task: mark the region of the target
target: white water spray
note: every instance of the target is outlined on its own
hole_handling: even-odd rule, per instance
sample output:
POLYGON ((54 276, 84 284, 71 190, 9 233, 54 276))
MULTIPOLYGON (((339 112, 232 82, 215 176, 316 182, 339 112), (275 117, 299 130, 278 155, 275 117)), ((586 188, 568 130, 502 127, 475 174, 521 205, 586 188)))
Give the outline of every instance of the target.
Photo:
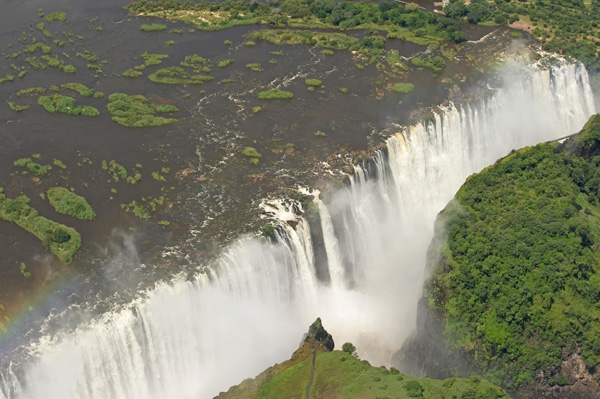
POLYGON ((451 105, 435 115, 433 121, 406 129, 402 128, 388 140, 386 150, 377 154, 370 169, 357 167, 349 187, 334 194, 328 203, 318 202, 328 265, 315 265, 309 226, 298 206, 273 202, 264 210, 279 220, 276 242, 245 238, 238 241, 222 254, 216 264, 190 281, 182 278, 160 285, 122 311, 110 313, 64 336, 47 336, 29 348, 36 356, 26 365, 13 364, 0 371, 0 398, 208 398, 288 357, 298 344, 309 323, 320 315, 339 346, 347 340, 357 345, 360 355, 375 364, 386 364, 415 326, 417 301, 421 294, 425 251, 431 238, 434 217, 451 198, 467 176, 516 148, 575 133, 596 109, 585 67, 567 63, 543 70, 532 67, 512 77, 491 98, 465 106, 451 105), (328 268, 332 283, 319 282, 316 271, 319 266, 328 268))

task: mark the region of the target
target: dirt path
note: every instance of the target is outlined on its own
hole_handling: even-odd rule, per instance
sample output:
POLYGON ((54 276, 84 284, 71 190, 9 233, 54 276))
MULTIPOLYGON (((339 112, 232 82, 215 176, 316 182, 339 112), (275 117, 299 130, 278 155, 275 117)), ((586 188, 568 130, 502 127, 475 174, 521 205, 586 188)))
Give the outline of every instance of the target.
POLYGON ((316 357, 316 350, 314 350, 313 353, 312 366, 311 375, 309 383, 307 387, 306 394, 306 399, 311 399, 309 398, 310 394, 310 390, 313 383, 315 369, 316 357))

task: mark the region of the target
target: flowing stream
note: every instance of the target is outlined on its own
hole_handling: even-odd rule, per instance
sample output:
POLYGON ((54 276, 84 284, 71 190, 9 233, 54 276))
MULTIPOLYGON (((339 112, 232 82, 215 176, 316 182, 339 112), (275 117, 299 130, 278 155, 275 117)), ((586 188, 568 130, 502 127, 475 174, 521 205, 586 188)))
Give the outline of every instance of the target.
POLYGON ((564 63, 546 68, 530 66, 505 74, 505 84, 483 100, 464 105, 450 105, 436 113, 432 121, 407 128, 393 127, 395 132, 367 166, 356 168, 349 186, 329 195, 326 200, 315 199, 310 210, 293 201, 273 200, 264 204, 265 213, 277 221, 276 241, 244 237, 225 250, 213 264, 202 268, 193 279, 180 278, 161 283, 128 306, 104 315, 70 333, 48 335, 26 347, 31 356, 24 364, 4 359, 0 375, 0 398, 104 398, 208 398, 290 356, 298 346, 309 324, 319 315, 339 347, 348 340, 357 346, 360 356, 376 365, 389 364, 392 355, 415 327, 417 302, 421 294, 426 250, 432 236, 435 217, 469 175, 496 161, 513 149, 565 136, 579 130, 596 108, 586 69, 578 64, 564 63), (303 213, 318 212, 321 234, 315 235, 303 213), (315 239, 324 247, 327 261, 315 262, 315 239))

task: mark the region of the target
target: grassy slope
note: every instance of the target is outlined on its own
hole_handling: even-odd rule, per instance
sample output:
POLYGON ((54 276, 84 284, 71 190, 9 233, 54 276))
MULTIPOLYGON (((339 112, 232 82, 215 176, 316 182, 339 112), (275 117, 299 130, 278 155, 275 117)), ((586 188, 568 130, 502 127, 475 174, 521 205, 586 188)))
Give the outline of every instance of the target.
POLYGON ((374 367, 341 351, 328 352, 319 343, 306 343, 287 361, 269 368, 254 379, 245 380, 242 384, 233 387, 226 393, 219 394, 218 399, 268 399, 273 398, 304 399, 311 375, 313 350, 317 350, 316 365, 313 384, 310 391, 310 399, 344 399, 348 398, 375 399, 395 399, 410 398, 409 388, 417 382, 422 388, 422 394, 413 393, 412 397, 428 399, 463 398, 497 399, 509 397, 500 389, 488 382, 474 378, 468 380, 452 378, 444 381, 427 378, 420 379, 398 373, 397 371, 374 367))
POLYGON ((568 356, 575 353, 581 356, 591 375, 600 364, 600 254, 597 244, 600 240, 600 155, 600 116, 594 116, 581 133, 563 144, 549 143, 523 149, 514 153, 478 174, 470 177, 440 216, 436 230, 447 232, 447 240, 441 245, 442 257, 426 292, 431 306, 445 318, 445 334, 450 345, 471 352, 475 363, 493 381, 513 389, 532 382, 539 370, 544 370, 544 380, 551 386, 573 383, 560 364, 568 356))

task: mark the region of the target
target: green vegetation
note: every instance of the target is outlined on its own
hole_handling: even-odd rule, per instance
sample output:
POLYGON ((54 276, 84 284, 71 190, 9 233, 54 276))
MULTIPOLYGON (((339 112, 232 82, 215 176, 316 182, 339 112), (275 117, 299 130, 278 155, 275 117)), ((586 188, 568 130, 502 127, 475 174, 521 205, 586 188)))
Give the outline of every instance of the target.
POLYGON ((99 61, 99 57, 95 55, 89 54, 89 51, 87 52, 82 53, 78 52, 77 51, 76 56, 80 57, 89 62, 94 63, 99 61))
MULTIPOLYGON (((161 64, 163 59, 169 58, 169 56, 165 54, 151 54, 144 52, 141 56, 144 60, 144 64, 133 67, 136 71, 143 70, 147 67, 161 64)), ((135 77, 142 73, 126 75, 123 73, 124 76, 135 77)), ((132 71, 130 68, 127 72, 132 71)))
POLYGON ((140 26, 140 28, 141 30, 146 32, 157 31, 163 31, 167 29, 166 25, 162 24, 152 23, 154 24, 144 24, 140 26))
POLYGON ((233 59, 226 59, 219 62, 218 63, 218 67, 223 68, 229 65, 233 62, 233 59))
POLYGON ((90 97, 94 94, 94 90, 90 89, 86 86, 82 84, 78 83, 67 83, 60 86, 63 88, 73 90, 77 92, 82 96, 85 97, 90 97))
POLYGON ((332 50, 324 49, 322 51, 321 49, 321 54, 326 55, 332 55, 335 53, 332 50))
MULTIPOLYGON (((424 12, 411 5, 404 6, 388 0, 382 3, 354 2, 333 2, 326 0, 303 1, 293 0, 284 0, 273 4, 260 3, 256 4, 244 1, 220 3, 216 4, 208 1, 197 3, 174 1, 151 2, 141 1, 130 3, 127 7, 132 14, 153 16, 174 20, 179 20, 192 24, 199 30, 221 30, 241 25, 260 24, 269 24, 278 28, 286 26, 304 28, 325 28, 342 30, 353 29, 378 30, 387 31, 389 36, 425 45, 445 41, 460 42, 465 40, 465 35, 460 29, 456 21, 430 13, 424 12)), ((369 39, 364 42, 365 47, 378 44, 379 39, 369 39)), ((247 45, 255 42, 246 42, 247 45)))
POLYGON ((314 134, 315 136, 320 137, 326 137, 327 135, 327 134, 321 131, 316 131, 314 134))
POLYGON ((317 79, 307 79, 306 78, 305 83, 308 86, 321 87, 322 85, 322 81, 317 79))
POLYGON ((38 104, 51 113, 57 113, 55 112, 65 113, 71 115, 78 115, 95 116, 99 115, 99 111, 95 108, 90 106, 76 106, 74 98, 58 94, 54 94, 49 96, 40 96, 38 100, 38 104))
POLYGON ((589 68, 595 70, 600 70, 600 61, 598 50, 598 45, 600 37, 600 2, 596 0, 575 0, 535 1, 529 2, 512 0, 490 2, 483 0, 472 1, 467 6, 463 0, 451 0, 444 10, 451 18, 463 18, 473 23, 491 22, 504 25, 517 22, 522 29, 527 28, 542 43, 544 50, 560 53, 577 58, 589 68))
POLYGON ((45 18, 47 22, 60 21, 62 22, 66 20, 67 18, 67 16, 65 12, 53 12, 49 14, 45 18))
POLYGON ((60 69, 62 72, 70 74, 74 74, 76 72, 76 68, 72 65, 67 65, 61 64, 60 69))
MULTIPOLYGON (((35 162, 30 158, 22 158, 13 162, 14 166, 19 167, 27 168, 29 172, 33 173, 39 176, 43 176, 51 169, 51 165, 41 165, 35 162)), ((35 159, 40 159, 34 156, 31 156, 35 159)))
POLYGON ((220 394, 216 399, 273 399, 277 398, 304 399, 306 394, 311 398, 344 399, 407 399, 411 398, 434 399, 450 398, 463 399, 508 399, 508 395, 500 388, 484 380, 452 378, 443 381, 430 378, 418 378, 401 374, 395 368, 373 367, 366 361, 362 361, 355 356, 356 348, 350 343, 344 344, 344 351, 330 351, 326 348, 327 340, 326 336, 332 337, 322 328, 314 334, 315 338, 310 333, 301 347, 285 362, 270 367, 254 379, 248 379, 220 394))
POLYGON ((410 83, 396 83, 392 86, 392 90, 397 93, 404 94, 406 94, 412 92, 414 88, 414 85, 410 83))
POLYGON ((176 119, 153 116, 157 113, 170 113, 178 111, 178 108, 172 105, 162 105, 149 103, 146 97, 139 95, 128 95, 120 93, 113 93, 108 97, 109 103, 107 106, 109 112, 113 115, 112 120, 121 125, 128 127, 138 127, 161 126, 173 123, 177 121, 176 119))
POLYGON ((133 78, 135 78, 141 75, 143 73, 132 69, 128 69, 128 70, 122 73, 121 76, 133 78))
POLYGON ((2 78, 0 78, 0 84, 7 82, 12 81, 15 79, 15 76, 11 75, 7 75, 6 77, 2 78))
POLYGON ((339 87, 339 91, 344 94, 348 93, 349 89, 344 87, 340 88, 339 87))
POLYGON ((293 98, 293 93, 290 92, 277 89, 270 89, 272 90, 268 90, 260 92, 257 95, 259 99, 289 99, 293 98))
POLYGON ((261 154, 257 152, 255 148, 251 147, 246 147, 242 150, 242 154, 250 158, 250 163, 254 165, 258 165, 259 161, 262 156, 261 154))
POLYGON ((179 64, 183 67, 191 68, 198 72, 209 73, 212 71, 209 67, 209 61, 206 59, 196 54, 191 55, 185 57, 185 59, 179 64))
POLYGON ((192 75, 180 67, 168 67, 170 68, 160 69, 147 77, 154 83, 171 84, 204 84, 202 83, 215 79, 211 76, 203 75, 192 75))
POLYGON ((95 214, 91 207, 85 198, 74 193, 65 188, 59 187, 49 188, 47 192, 47 197, 50 203, 55 208, 56 212, 74 217, 81 220, 91 220, 95 219, 95 214))
POLYGON ((253 41, 248 41, 244 42, 244 44, 245 46, 252 47, 256 45, 257 44, 253 41))
POLYGON ((9 101, 7 101, 8 106, 9 104, 10 109, 16 112, 20 112, 28 108, 30 107, 28 105, 22 106, 18 105, 13 102, 9 101))
POLYGON ((53 165, 62 169, 67 169, 67 166, 61 161, 57 159, 54 159, 53 161, 53 165))
POLYGON ((20 271, 23 276, 23 277, 27 278, 31 278, 31 273, 27 271, 26 270, 26 264, 23 262, 21 262, 19 266, 20 271))
POLYGON ((165 42, 166 46, 170 46, 175 44, 175 41, 171 40, 165 42))
POLYGON ((256 63, 246 64, 246 68, 250 69, 250 70, 258 72, 263 71, 262 65, 258 63, 256 63))
POLYGON ((127 204, 121 204, 121 208, 127 212, 132 214, 137 217, 144 219, 149 219, 151 216, 151 212, 155 212, 158 206, 163 206, 165 200, 164 196, 159 196, 161 197, 152 199, 151 197, 141 199, 146 204, 139 203, 135 200, 127 204))
POLYGON ((573 353, 579 353, 590 371, 600 366, 600 232, 600 116, 596 115, 588 123, 581 133, 562 144, 554 142, 523 149, 506 157, 494 165, 469 178, 440 216, 437 226, 447 232, 447 240, 440 245, 441 257, 438 267, 426 290, 430 306, 445 319, 445 337, 450 345, 471 353, 475 363, 492 380, 512 389, 532 382, 542 372, 550 385, 563 384, 566 380, 561 368, 561 362, 573 353))
POLYGON ((93 97, 99 99, 103 98, 106 95, 102 92, 98 92, 100 91, 93 93, 93 97))
POLYGON ((21 90, 16 93, 16 96, 20 97, 20 96, 28 94, 33 94, 31 93, 38 94, 42 94, 46 93, 47 90, 45 88, 41 87, 32 87, 30 88, 21 90))
POLYGON ((440 56, 435 56, 427 59, 420 57, 412 57, 411 62, 414 66, 419 67, 429 68, 435 71, 435 72, 439 72, 443 70, 446 66, 444 59, 440 56))
POLYGON ((40 216, 36 210, 29 205, 30 199, 24 195, 19 196, 13 199, 8 198, 0 187, 0 219, 14 223, 32 234, 42 241, 43 244, 65 264, 70 264, 75 254, 81 245, 81 237, 74 229, 50 220, 40 216))

